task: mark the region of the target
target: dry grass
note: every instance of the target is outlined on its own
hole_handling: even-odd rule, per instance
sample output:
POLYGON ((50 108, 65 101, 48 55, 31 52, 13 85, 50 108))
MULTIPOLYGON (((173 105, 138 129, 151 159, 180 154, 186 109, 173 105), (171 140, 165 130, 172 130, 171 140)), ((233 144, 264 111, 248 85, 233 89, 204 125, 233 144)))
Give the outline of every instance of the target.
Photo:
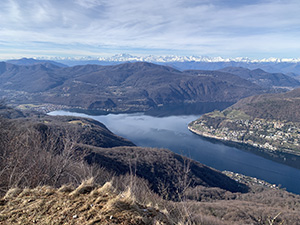
POLYGON ((58 189, 48 186, 41 186, 33 189, 27 188, 22 189, 16 188, 11 188, 0 201, 0 224, 177 224, 181 225, 185 224, 190 225, 198 224, 205 225, 238 225, 242 224, 275 225, 283 224, 290 225, 295 225, 300 224, 300 196, 291 194, 283 190, 263 190, 259 193, 237 194, 229 200, 221 199, 199 201, 187 200, 179 202, 174 202, 166 200, 154 193, 150 192, 143 180, 128 175, 123 177, 115 177, 112 181, 100 186, 95 185, 92 179, 88 179, 76 188, 69 185, 64 185, 58 189), (132 187, 128 182, 133 181, 134 185, 132 187), (120 186, 121 182, 125 186, 120 186))
POLYGON ((46 186, 38 187, 34 189, 24 189, 20 192, 15 189, 8 192, 5 198, 1 199, 0 210, 0 224, 172 224, 167 217, 161 212, 153 208, 147 207, 137 203, 129 188, 126 192, 117 193, 109 182, 101 187, 92 186, 91 179, 83 183, 71 193, 66 192, 46 186))

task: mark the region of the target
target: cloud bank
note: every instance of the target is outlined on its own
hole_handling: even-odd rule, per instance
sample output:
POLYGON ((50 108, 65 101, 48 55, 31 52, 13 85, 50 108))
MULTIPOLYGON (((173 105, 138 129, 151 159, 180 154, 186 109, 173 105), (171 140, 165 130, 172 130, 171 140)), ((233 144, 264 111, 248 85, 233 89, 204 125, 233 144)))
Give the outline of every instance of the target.
POLYGON ((298 39, 300 32, 300 2, 296 0, 276 1, 262 0, 244 1, 202 0, 198 1, 188 0, 147 0, 141 1, 133 0, 2 0, 0 10, 0 55, 16 54, 57 55, 97 55, 124 52, 146 54, 189 54, 234 57, 238 56, 263 57, 267 56, 284 57, 299 57, 300 43, 298 39))

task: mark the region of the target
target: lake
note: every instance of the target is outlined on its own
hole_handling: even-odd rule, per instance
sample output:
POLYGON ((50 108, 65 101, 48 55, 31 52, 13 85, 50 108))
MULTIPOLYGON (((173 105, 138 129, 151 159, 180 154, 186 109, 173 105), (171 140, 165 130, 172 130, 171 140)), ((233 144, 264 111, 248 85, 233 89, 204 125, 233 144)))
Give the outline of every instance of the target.
POLYGON ((48 114, 51 115, 68 115, 92 118, 103 123, 114 133, 128 139, 139 146, 148 147, 167 148, 175 152, 189 157, 199 162, 222 171, 225 170, 241 173, 250 176, 265 180, 270 183, 280 185, 289 191, 300 194, 300 170, 274 161, 248 151, 242 150, 235 147, 228 146, 220 142, 212 142, 190 132, 187 128, 188 123, 200 117, 200 114, 196 115, 170 115, 168 116, 164 113, 157 114, 153 113, 150 116, 143 113, 119 114, 95 115, 65 111, 55 111, 48 114))

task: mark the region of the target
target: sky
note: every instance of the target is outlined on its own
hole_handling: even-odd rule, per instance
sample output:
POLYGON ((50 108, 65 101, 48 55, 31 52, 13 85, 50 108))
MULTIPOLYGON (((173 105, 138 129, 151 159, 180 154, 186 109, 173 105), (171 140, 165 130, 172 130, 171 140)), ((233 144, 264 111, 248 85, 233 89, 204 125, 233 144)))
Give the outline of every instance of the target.
POLYGON ((0 0, 0 59, 27 57, 55 57, 110 56, 120 53, 125 53, 142 56, 147 55, 189 55, 232 58, 237 57, 246 57, 257 59, 272 57, 283 58, 300 58, 300 0, 294 0, 141 0, 0 0))

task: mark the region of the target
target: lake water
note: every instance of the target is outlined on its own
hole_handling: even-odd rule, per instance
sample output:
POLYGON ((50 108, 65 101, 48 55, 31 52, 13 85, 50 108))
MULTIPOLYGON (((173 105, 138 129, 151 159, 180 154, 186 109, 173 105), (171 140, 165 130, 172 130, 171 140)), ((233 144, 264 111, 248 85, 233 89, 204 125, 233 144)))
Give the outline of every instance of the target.
POLYGON ((289 191, 300 194, 300 170, 265 158, 247 151, 242 150, 219 143, 213 143, 190 132, 187 128, 188 123, 198 118, 201 114, 197 115, 155 116, 145 115, 144 113, 122 114, 94 115, 89 115, 82 113, 63 111, 55 111, 48 114, 51 115, 68 115, 92 118, 101 122, 107 126, 112 132, 128 139, 137 145, 147 147, 167 148, 175 152, 189 157, 202 163, 219 170, 227 170, 244 174, 250 176, 265 180, 270 183, 280 185, 289 191))

